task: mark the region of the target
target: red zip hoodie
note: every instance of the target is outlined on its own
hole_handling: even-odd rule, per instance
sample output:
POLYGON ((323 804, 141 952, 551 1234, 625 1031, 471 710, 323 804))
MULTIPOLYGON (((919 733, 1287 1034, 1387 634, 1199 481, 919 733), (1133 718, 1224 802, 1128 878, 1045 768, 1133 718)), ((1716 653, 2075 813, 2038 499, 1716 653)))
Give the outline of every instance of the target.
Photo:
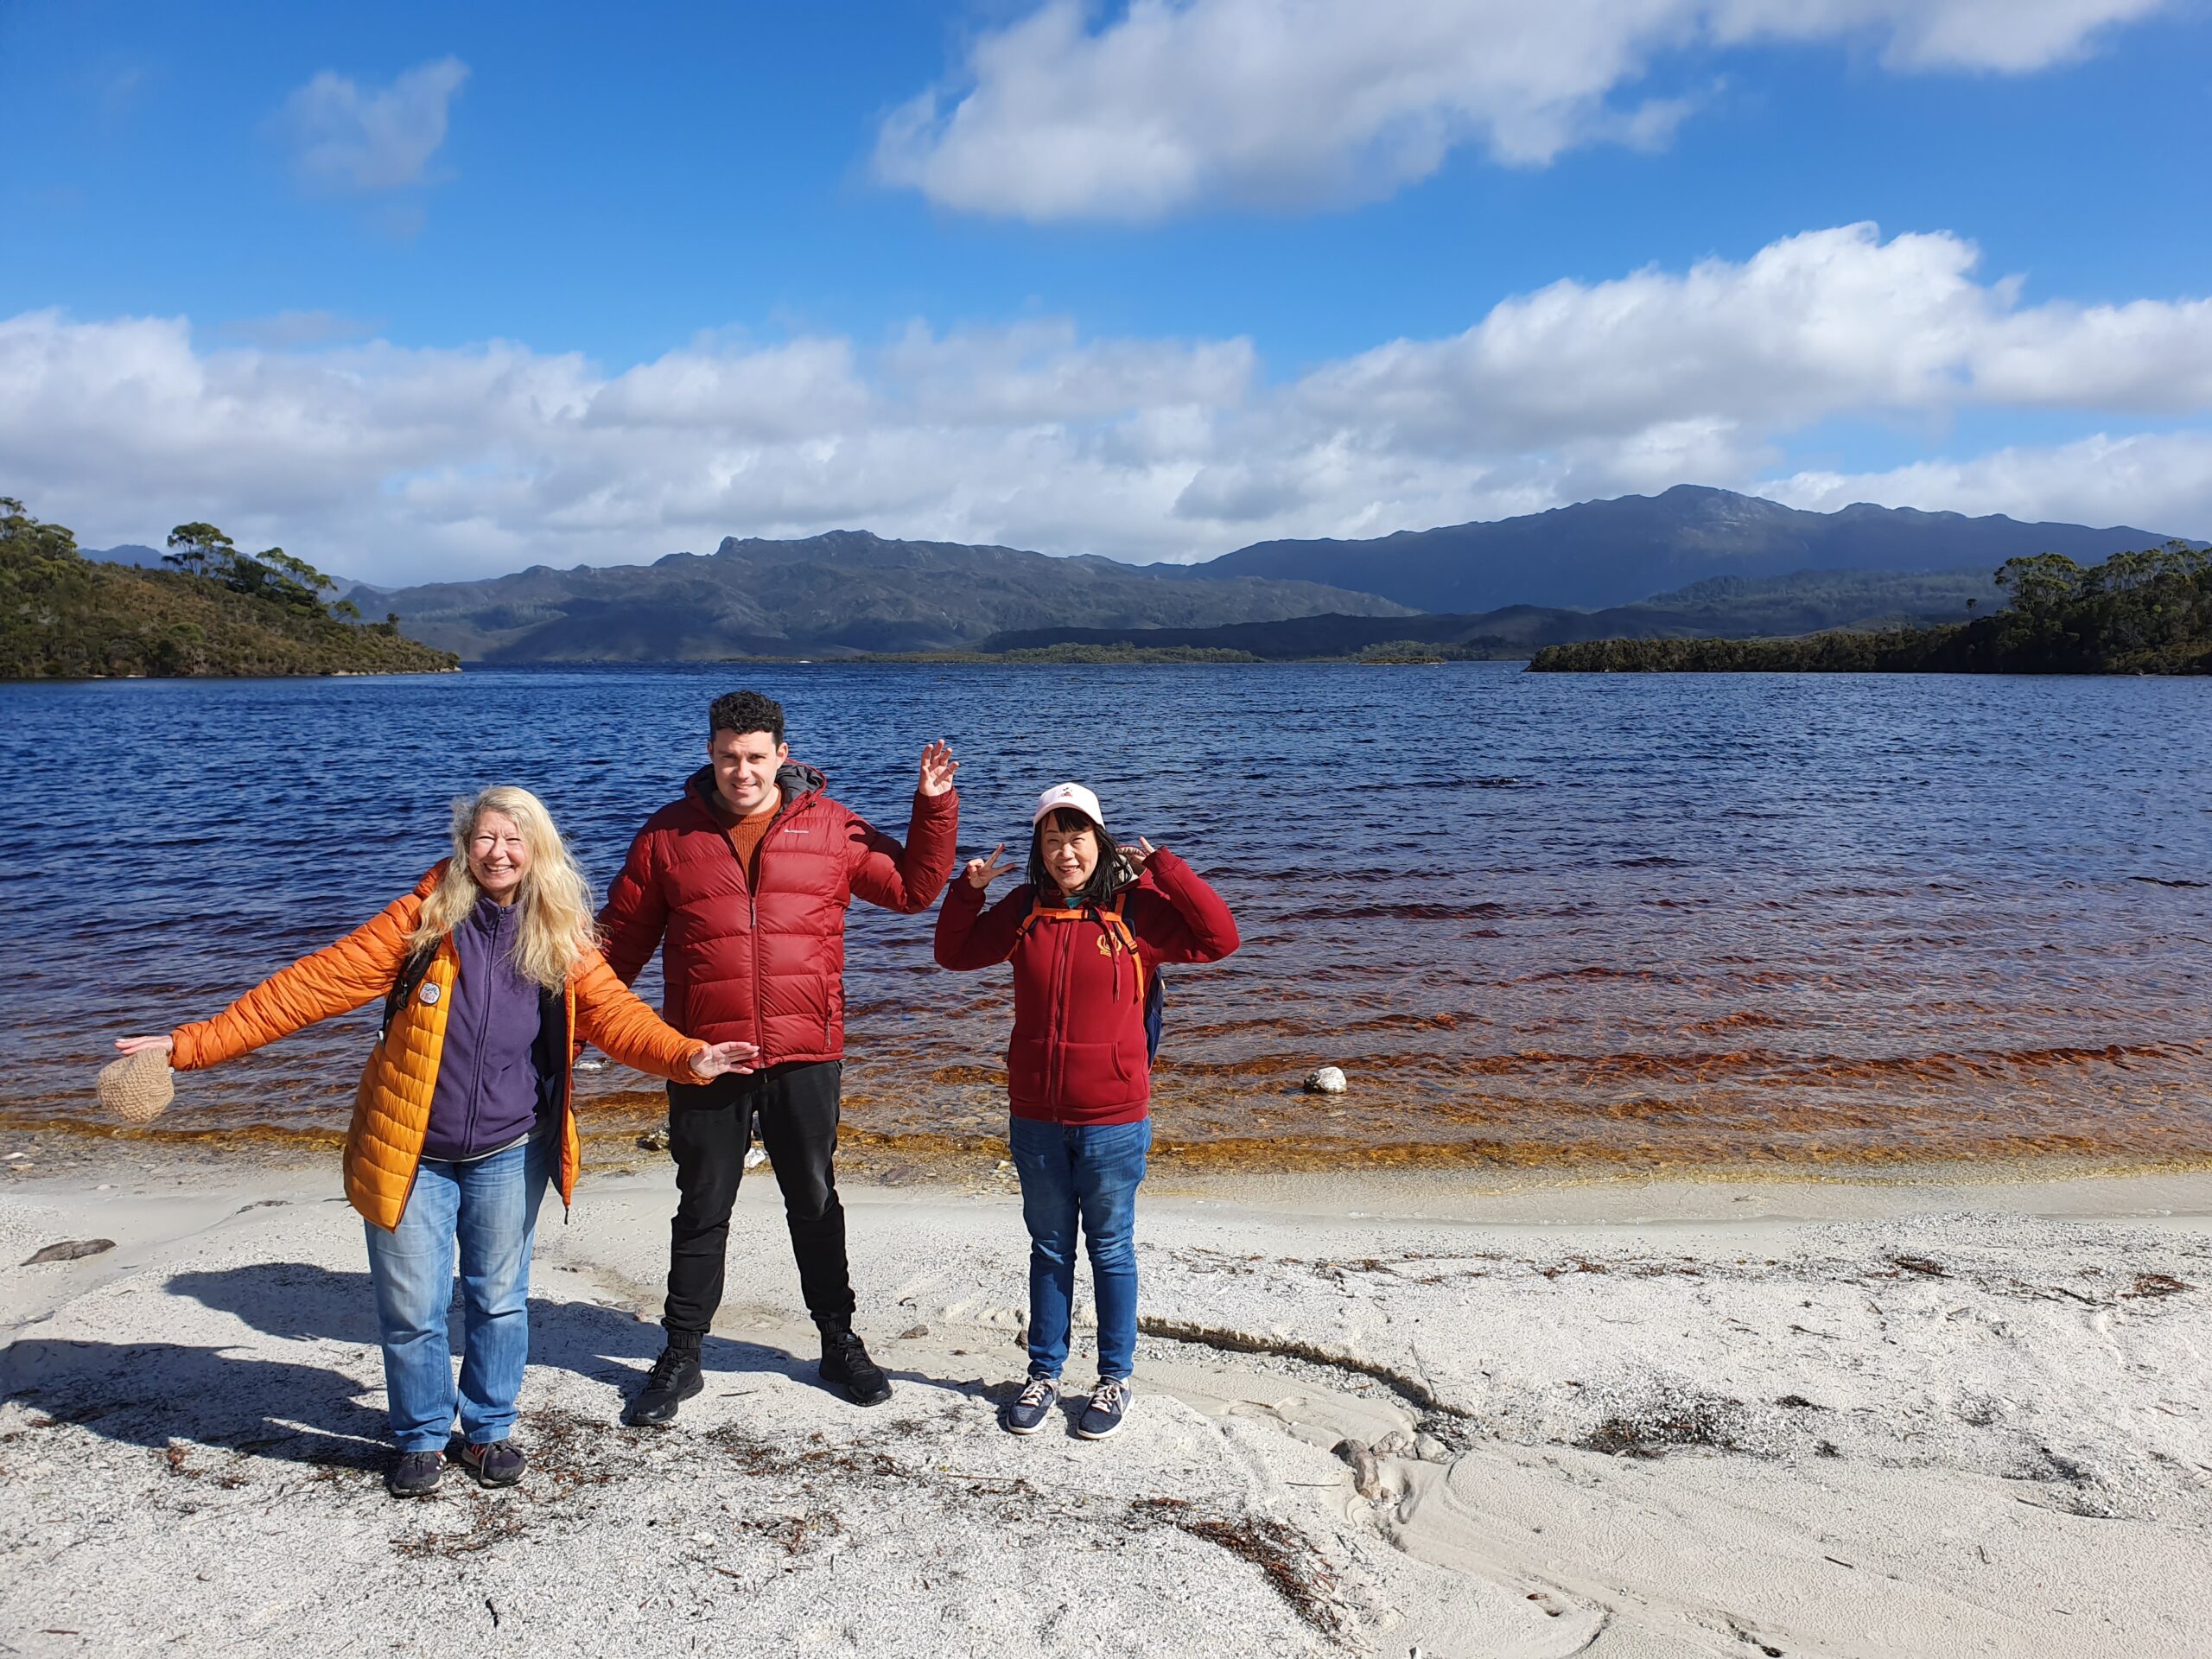
POLYGON ((1026 883, 985 911, 985 894, 957 873, 941 909, 935 934, 935 959, 950 970, 981 969, 1010 959, 1014 970, 1015 1020, 1006 1058, 1012 1113, 1027 1119, 1088 1126, 1127 1123, 1144 1119, 1148 1110, 1149 1076, 1143 1020, 1146 977, 1161 964, 1216 962, 1234 951, 1241 942, 1234 919, 1220 897, 1175 854, 1160 849, 1153 853, 1138 883, 1124 889, 1123 919, 1136 941, 1138 962, 1095 910, 1074 918, 1040 918, 1017 942, 1016 934, 1034 907, 1035 888, 1026 883))

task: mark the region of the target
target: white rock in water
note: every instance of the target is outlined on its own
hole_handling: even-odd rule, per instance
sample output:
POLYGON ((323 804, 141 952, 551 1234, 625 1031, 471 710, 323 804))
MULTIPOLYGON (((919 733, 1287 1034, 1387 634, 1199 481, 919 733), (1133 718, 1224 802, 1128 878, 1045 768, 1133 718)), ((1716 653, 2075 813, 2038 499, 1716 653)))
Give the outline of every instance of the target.
POLYGON ((1333 1095, 1345 1092, 1347 1086, 1345 1076, 1340 1068, 1332 1065, 1319 1067, 1308 1074, 1304 1080, 1304 1088, 1310 1092, 1333 1095))

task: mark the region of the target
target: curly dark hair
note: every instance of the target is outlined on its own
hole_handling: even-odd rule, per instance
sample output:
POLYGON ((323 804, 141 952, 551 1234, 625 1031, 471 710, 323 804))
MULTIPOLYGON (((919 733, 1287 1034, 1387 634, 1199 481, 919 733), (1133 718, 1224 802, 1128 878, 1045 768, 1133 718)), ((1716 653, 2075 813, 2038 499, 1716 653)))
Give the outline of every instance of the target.
POLYGON ((785 713, 781 704, 755 691, 743 690, 723 694, 714 700, 709 709, 709 736, 724 729, 735 733, 767 732, 779 746, 785 741, 785 713))

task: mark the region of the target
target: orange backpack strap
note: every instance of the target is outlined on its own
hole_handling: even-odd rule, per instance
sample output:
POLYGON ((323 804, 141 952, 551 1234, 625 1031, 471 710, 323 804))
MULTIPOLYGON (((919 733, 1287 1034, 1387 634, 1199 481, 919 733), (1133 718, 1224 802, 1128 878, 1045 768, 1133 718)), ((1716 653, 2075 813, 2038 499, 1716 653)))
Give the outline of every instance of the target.
POLYGON ((1094 916, 1110 938, 1138 962, 1141 984, 1143 964, 1135 934, 1123 914, 1128 889, 1117 892, 1108 906, 1052 907, 1035 899, 1030 912, 1017 926, 1008 957, 1040 920, 1067 921, 1094 916))

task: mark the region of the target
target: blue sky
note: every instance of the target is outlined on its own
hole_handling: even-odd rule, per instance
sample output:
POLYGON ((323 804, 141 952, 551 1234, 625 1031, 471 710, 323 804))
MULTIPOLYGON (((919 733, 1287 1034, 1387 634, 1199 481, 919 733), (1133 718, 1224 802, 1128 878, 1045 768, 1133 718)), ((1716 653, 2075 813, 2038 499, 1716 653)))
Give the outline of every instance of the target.
POLYGON ((984 4, 198 9, 92 3, 0 8, 0 92, 11 116, 0 190, 17 257, 0 262, 0 486, 99 545, 202 517, 372 577, 647 558, 734 534, 797 534, 840 525, 1147 559, 1204 557, 1271 534, 1370 534, 1700 481, 1827 508, 1853 499, 2212 533, 2212 200, 2203 112, 2212 85, 2212 9, 2191 0, 1188 0, 1131 8, 984 4))

